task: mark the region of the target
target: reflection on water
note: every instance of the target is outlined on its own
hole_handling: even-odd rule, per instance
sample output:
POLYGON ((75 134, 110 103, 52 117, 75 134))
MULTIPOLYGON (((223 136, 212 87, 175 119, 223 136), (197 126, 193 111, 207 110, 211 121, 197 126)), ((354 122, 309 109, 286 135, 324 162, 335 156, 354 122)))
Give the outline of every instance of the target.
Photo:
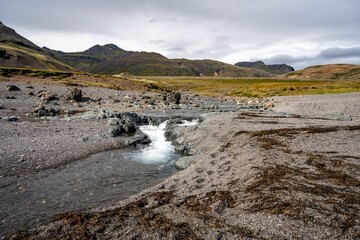
MULTIPOLYGON (((155 149, 158 147, 156 143, 146 150, 137 149, 119 150, 109 151, 93 155, 86 159, 81 161, 75 162, 58 169, 45 170, 41 172, 19 177, 7 177, 0 179, 0 237, 7 233, 12 232, 24 227, 32 227, 51 218, 54 214, 86 208, 96 207, 113 203, 128 197, 160 182, 165 178, 176 172, 171 161, 166 161, 165 151, 159 154, 162 160, 157 161, 155 158, 156 153, 152 152, 151 148, 155 149), (144 164, 135 156, 149 156, 148 161, 155 160, 150 164, 144 164)), ((175 161, 178 156, 172 152, 171 154, 175 161)), ((168 150, 171 148, 160 145, 160 147, 168 150)))

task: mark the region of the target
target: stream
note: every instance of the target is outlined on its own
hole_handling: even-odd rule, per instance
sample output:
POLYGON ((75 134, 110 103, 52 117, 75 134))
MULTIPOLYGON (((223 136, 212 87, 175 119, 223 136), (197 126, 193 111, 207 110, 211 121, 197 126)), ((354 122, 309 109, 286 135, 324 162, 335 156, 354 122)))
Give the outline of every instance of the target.
POLYGON ((95 154, 85 159, 64 166, 57 169, 51 169, 23 176, 4 177, 0 179, 0 237, 23 228, 35 227, 51 219, 54 215, 59 213, 108 205, 113 204, 160 182, 177 171, 172 164, 181 156, 176 154, 171 143, 166 141, 164 135, 166 123, 162 123, 158 126, 141 126, 140 130, 149 136, 151 143, 145 148, 132 148, 108 151, 95 154))

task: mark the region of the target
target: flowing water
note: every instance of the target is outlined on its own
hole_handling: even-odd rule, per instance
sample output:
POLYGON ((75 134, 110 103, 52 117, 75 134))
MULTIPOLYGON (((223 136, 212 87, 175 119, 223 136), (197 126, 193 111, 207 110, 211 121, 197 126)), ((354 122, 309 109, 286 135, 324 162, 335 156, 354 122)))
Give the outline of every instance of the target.
POLYGON ((58 213, 111 204, 126 198, 160 182, 177 171, 172 164, 180 156, 175 153, 172 144, 166 141, 164 135, 166 123, 156 126, 144 126, 140 128, 152 141, 150 145, 142 149, 133 148, 122 150, 113 150, 95 154, 86 159, 72 163, 57 169, 46 170, 41 172, 18 177, 7 177, 0 179, 0 237, 8 233, 27 227, 32 227, 40 224, 58 213))

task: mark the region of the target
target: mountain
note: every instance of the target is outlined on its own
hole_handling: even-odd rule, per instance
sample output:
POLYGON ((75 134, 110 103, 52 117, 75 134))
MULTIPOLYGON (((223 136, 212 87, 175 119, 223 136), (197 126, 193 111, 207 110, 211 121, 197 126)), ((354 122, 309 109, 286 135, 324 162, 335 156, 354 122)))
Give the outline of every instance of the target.
POLYGON ((4 25, 0 21, 0 66, 4 67, 21 68, 26 68, 73 71, 77 70, 85 72, 104 74, 118 74, 123 72, 127 72, 134 75, 146 76, 213 76, 236 77, 271 77, 275 75, 260 69, 240 67, 218 61, 208 60, 169 59, 157 53, 151 52, 137 52, 124 50, 113 44, 107 44, 102 46, 96 45, 85 51, 69 53, 49 49, 45 47, 41 48, 25 38, 18 34, 12 29, 4 25))
POLYGON ((61 51, 57 51, 49 49, 50 48, 43 47, 43 49, 46 53, 54 56, 61 61, 81 71, 90 72, 94 72, 90 71, 99 64, 105 61, 110 60, 122 54, 126 53, 126 51, 120 48, 113 44, 109 44, 102 46, 96 45, 87 50, 83 52, 66 53, 61 51))
POLYGON ((289 73, 285 75, 286 78, 301 79, 305 79, 328 80, 360 80, 360 65, 344 64, 329 64, 327 65, 321 65, 311 66, 304 69, 289 73))
POLYGON ((294 69, 293 67, 286 64, 277 64, 267 65, 263 62, 261 61, 258 61, 254 62, 239 62, 234 65, 238 66, 243 67, 260 69, 274 74, 283 74, 294 71, 294 69))
POLYGON ((73 69, 55 58, 33 43, 15 32, 16 31, 6 26, 0 21, 0 66, 5 67, 28 68, 42 69, 53 70, 63 70, 65 71, 73 69))
POLYGON ((122 72, 127 72, 134 75, 143 76, 219 76, 242 77, 270 77, 274 75, 261 70, 244 68, 235 66, 221 62, 212 60, 199 60, 177 59, 169 59, 158 53, 150 52, 142 52, 126 51, 113 44, 107 44, 103 46, 96 45, 85 51, 72 53, 66 53, 45 48, 43 49, 60 60, 73 67, 82 71, 93 73, 110 74, 118 74, 122 72))

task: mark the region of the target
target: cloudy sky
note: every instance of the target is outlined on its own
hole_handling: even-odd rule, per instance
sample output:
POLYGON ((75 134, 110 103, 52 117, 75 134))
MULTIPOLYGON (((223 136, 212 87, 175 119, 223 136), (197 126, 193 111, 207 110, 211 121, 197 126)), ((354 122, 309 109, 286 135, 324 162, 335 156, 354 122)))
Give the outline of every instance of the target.
POLYGON ((309 65, 333 63, 349 63, 360 64, 360 0, 354 0, 52 0, 0 0, 0 21, 38 45, 64 51, 82 51, 96 44, 113 43, 126 50, 158 52, 170 58, 215 59, 229 63, 252 60, 263 60, 267 63, 287 63, 299 69, 309 65))

